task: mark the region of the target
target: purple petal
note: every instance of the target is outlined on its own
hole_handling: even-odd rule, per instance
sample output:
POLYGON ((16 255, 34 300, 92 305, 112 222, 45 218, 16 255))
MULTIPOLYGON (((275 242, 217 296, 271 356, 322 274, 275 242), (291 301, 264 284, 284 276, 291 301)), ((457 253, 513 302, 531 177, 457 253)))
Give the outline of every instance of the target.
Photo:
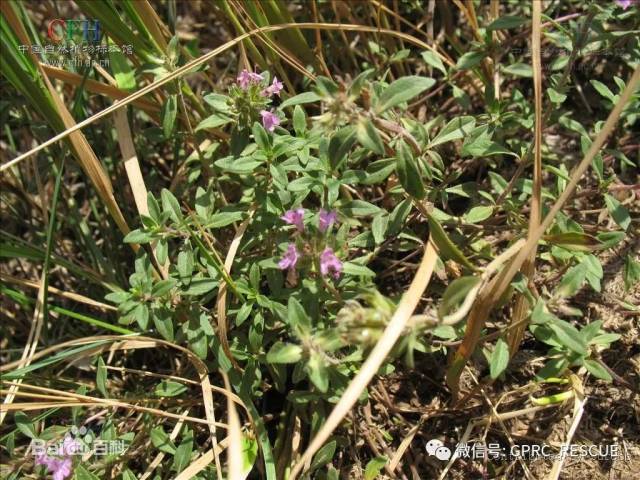
POLYGON ((330 274, 335 278, 339 278, 342 272, 343 267, 343 263, 336 256, 331 248, 327 247, 320 255, 320 268, 322 276, 326 276, 330 274))
POLYGON ((328 211, 320 208, 319 217, 319 231, 324 232, 334 224, 337 218, 337 213, 332 210, 328 211))

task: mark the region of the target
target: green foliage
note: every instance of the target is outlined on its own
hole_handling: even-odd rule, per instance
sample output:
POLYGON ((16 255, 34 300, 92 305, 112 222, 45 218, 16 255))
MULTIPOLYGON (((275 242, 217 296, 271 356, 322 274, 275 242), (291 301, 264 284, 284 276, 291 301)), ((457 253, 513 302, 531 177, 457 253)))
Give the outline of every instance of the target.
MULTIPOLYGON (((421 40, 362 30, 353 46, 340 43, 357 35, 316 27, 320 45, 310 45, 314 30, 291 28, 248 36, 212 61, 175 78, 148 94, 126 108, 148 196, 148 215, 137 215, 118 148, 122 134, 104 120, 83 128, 113 184, 113 193, 134 229, 123 238, 116 235, 101 203, 94 199, 81 169, 60 166, 66 152, 55 147, 10 170, 6 183, 8 232, 1 232, 0 254, 10 271, 41 275, 46 288, 53 271, 57 291, 77 290, 90 300, 80 307, 45 291, 42 302, 7 283, 0 290, 27 325, 37 304, 43 303, 41 347, 102 332, 158 337, 194 352, 218 383, 217 371, 226 372, 233 393, 241 399, 243 472, 248 475, 259 457, 267 479, 286 478, 292 435, 306 442, 313 437, 387 328, 430 238, 439 255, 428 288, 378 375, 445 364, 467 329, 465 314, 456 325, 443 325, 477 290, 487 265, 527 232, 533 188, 530 172, 534 116, 529 48, 530 6, 512 4, 496 19, 481 1, 473 3, 481 28, 455 26, 426 51, 421 40), (102 296, 110 305, 85 313, 102 296), (252 80, 239 81, 244 66, 252 80)), ((546 361, 537 377, 547 379, 583 371, 601 380, 612 380, 600 354, 620 337, 605 331, 601 320, 584 323, 579 296, 605 291, 605 257, 624 257, 622 277, 627 292, 640 284, 640 263, 630 247, 637 237, 637 215, 630 185, 636 181, 632 130, 640 112, 637 92, 623 111, 619 126, 596 157, 576 199, 566 203, 539 243, 535 266, 539 274, 530 281, 520 274, 500 300, 486 328, 488 375, 499 386, 511 358, 506 335, 513 291, 529 300, 531 345, 546 361)), ((616 105, 639 55, 633 14, 611 4, 580 6, 575 2, 551 2, 544 41, 563 53, 545 61, 542 215, 570 184, 574 159, 589 151, 607 113, 616 105), (615 59, 593 54, 616 47, 615 59), (598 66, 587 76, 579 67, 598 66)), ((128 351, 121 366, 163 373, 137 382, 110 369, 104 341, 64 349, 3 373, 3 381, 61 375, 50 387, 72 386, 78 394, 136 402, 177 415, 187 406, 193 416, 202 414, 201 402, 189 403, 198 386, 179 379, 196 377, 179 353, 167 360, 158 352, 128 351), (64 370, 61 366, 87 355, 92 362, 64 370)), ((132 44, 132 55, 110 52, 108 71, 119 89, 129 93, 167 76, 226 37, 185 39, 184 26, 176 27, 176 1, 163 2, 157 19, 145 14, 146 2, 77 0, 83 15, 100 20, 107 45, 132 44)), ((19 50, 20 37, 3 14, 1 21, 3 96, 0 108, 6 127, 1 140, 13 156, 65 128, 31 55, 19 50)), ((136 417, 136 434, 107 414, 99 438, 127 439, 137 452, 165 453, 156 478, 174 478, 211 446, 207 424, 187 421, 177 431, 147 410, 136 417)), ((220 0, 203 16, 242 35, 256 27, 310 20, 308 12, 281 1, 231 2, 220 0)), ((69 84, 51 78, 79 121, 105 105, 88 86, 121 98, 93 69, 72 68, 69 84)), ((339 429, 311 460, 307 478, 339 478, 353 444, 339 429)), ((52 408, 39 415, 15 413, 11 430, 0 439, 12 461, 21 440, 63 435, 41 424, 61 414, 52 408)), ((74 466, 74 478, 138 478, 137 462, 119 466, 112 455, 105 462, 74 466)), ((407 25, 422 25, 422 2, 391 2, 407 23, 379 8, 377 28, 399 21, 396 31, 416 35, 407 25)), ((43 42, 24 5, 9 3, 34 45, 43 42)), ((365 454, 364 479, 379 477, 389 459, 365 454)), ((332 2, 315 2, 321 18, 331 19, 340 14, 332 2)), ((458 8, 454 3, 437 2, 436 24, 458 8)), ((8 322, 11 361, 24 345, 13 344, 15 322, 8 322)), ((79 424, 89 408, 73 406, 72 419, 79 424)), ((216 478, 213 462, 194 478, 216 478)), ((215 395, 215 412, 224 411, 225 397, 215 395)), ((365 7, 348 12, 358 21, 365 7)))

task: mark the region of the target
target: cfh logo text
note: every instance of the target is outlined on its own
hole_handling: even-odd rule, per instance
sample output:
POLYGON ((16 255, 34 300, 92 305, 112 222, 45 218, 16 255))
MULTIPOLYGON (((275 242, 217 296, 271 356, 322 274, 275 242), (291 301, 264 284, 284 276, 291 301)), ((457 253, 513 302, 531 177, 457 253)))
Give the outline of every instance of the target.
POLYGON ((100 39, 100 23, 98 19, 90 20, 62 19, 49 20, 47 32, 50 39, 55 42, 60 42, 64 40, 69 41, 77 39, 81 36, 82 40, 86 42, 98 42, 100 39))

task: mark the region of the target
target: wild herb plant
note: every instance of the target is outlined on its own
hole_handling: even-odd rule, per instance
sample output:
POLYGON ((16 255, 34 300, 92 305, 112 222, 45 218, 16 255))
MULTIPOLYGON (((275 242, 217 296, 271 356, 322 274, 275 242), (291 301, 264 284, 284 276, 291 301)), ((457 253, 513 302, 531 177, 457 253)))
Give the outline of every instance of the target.
MULTIPOLYGON (((376 400, 357 381, 413 374, 429 364, 429 381, 442 388, 433 404, 449 402, 453 413, 463 378, 483 378, 484 388, 521 381, 544 395, 537 404, 551 404, 582 395, 588 376, 608 382, 622 379, 602 358, 623 336, 609 331, 604 318, 588 319, 580 296, 601 294, 607 284, 605 258, 623 252, 623 291, 632 292, 640 280, 640 263, 630 246, 637 240, 637 157, 632 154, 640 103, 637 87, 640 54, 635 7, 629 2, 594 3, 578 8, 577 2, 557 2, 542 16, 535 6, 509 6, 519 15, 497 15, 472 2, 456 7, 471 27, 443 25, 445 44, 426 43, 398 29, 333 24, 325 32, 332 42, 343 41, 334 30, 367 35, 366 52, 342 56, 329 48, 319 57, 302 26, 244 37, 237 69, 226 67, 214 89, 206 66, 189 67, 193 57, 203 58, 196 45, 174 36, 176 2, 167 2, 171 29, 152 17, 146 2, 76 2, 82 10, 104 22, 110 43, 134 43, 137 56, 112 55, 113 86, 86 84, 119 99, 151 82, 164 82, 153 101, 144 96, 115 129, 94 124, 91 139, 103 162, 77 137, 55 154, 71 152, 81 163, 105 207, 77 189, 85 174, 52 156, 43 157, 56 182, 46 222, 46 190, 15 163, 6 184, 31 202, 10 196, 11 231, 2 233, 3 256, 12 260, 1 292, 15 305, 32 314, 52 349, 37 355, 29 334, 27 363, 12 351, 3 370, 3 387, 9 395, 69 394, 78 404, 46 404, 39 415, 21 411, 12 398, 12 426, 3 426, 0 442, 10 458, 9 479, 27 474, 132 480, 154 470, 157 478, 290 478, 295 477, 336 479, 351 473, 346 463, 367 460, 356 478, 396 474, 374 442, 397 450, 413 430, 395 425, 403 409, 394 410, 362 459, 357 459, 357 411, 336 430, 351 408, 376 400), (48 287, 51 265, 60 286, 73 285, 87 296, 62 296, 108 312, 102 319, 51 303, 48 287), (105 456, 90 464, 78 461, 71 450, 99 442, 127 442, 129 454, 105 456), (31 285, 13 277, 25 260, 44 263, 37 301, 14 287, 31 285), (117 142, 146 160, 141 186, 127 164, 127 182, 117 183, 121 170, 117 142), (531 40, 566 52, 545 60, 544 84, 528 39, 548 19, 545 34, 531 40), (60 450, 24 462, 15 452, 38 440, 63 443, 60 450), (527 347, 543 359, 529 369, 512 367, 526 331, 527 347), (79 321, 81 332, 55 330, 54 320, 79 321), (100 419, 100 432, 78 433, 94 412, 100 419), (78 361, 77 373, 54 377, 62 363, 78 361), (136 202, 129 208, 115 202, 131 188, 136 202), (577 66, 597 66, 596 78, 584 79, 577 66), (577 195, 573 195, 583 164, 591 167, 577 195), (54 418, 74 425, 70 432, 52 423, 54 418), (204 75, 210 82, 188 82, 190 74, 204 75), (44 218, 24 223, 35 207, 44 218), (560 395, 549 394, 546 383, 564 388, 560 395), (597 52, 614 50, 620 54, 604 60, 597 52), (106 331, 119 336, 83 339, 106 331), (114 234, 111 217, 126 236, 114 234), (229 449, 228 461, 221 461, 221 448, 229 449), (120 409, 135 413, 122 422, 120 409), (551 219, 537 238, 536 227, 551 219), (388 351, 377 350, 391 338, 388 351)), ((1 38, 14 54, 2 63, 3 87, 30 100, 27 118, 10 98, 2 106, 9 130, 3 137, 18 155, 18 129, 30 129, 36 141, 73 126, 43 81, 28 83, 46 71, 16 46, 22 37, 39 41, 25 6, 14 1, 3 7, 1 38)), ((293 22, 290 12, 279 2, 220 2, 216 10, 240 36, 253 28, 293 22)), ((70 109, 76 114, 94 104, 82 89, 70 109)), ((403 1, 400 8, 413 18, 420 7, 403 1)), ((429 411, 416 395, 409 413, 429 411)), ((621 307, 637 316, 637 306, 619 298, 621 307)), ((90 72, 71 72, 76 85, 90 72)), ((443 23, 453 7, 443 5, 443 23)), ((353 15, 364 15, 364 6, 355 6, 353 15)))

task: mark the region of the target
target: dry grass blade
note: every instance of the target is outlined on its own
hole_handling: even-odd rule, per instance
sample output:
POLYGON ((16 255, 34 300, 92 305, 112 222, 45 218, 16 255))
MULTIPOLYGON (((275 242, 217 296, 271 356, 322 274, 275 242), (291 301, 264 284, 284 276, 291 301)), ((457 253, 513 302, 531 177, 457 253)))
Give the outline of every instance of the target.
POLYGON ((212 462, 215 456, 220 454, 228 445, 229 441, 228 437, 220 442, 215 448, 209 450, 193 462, 174 479, 177 480, 190 480, 196 476, 201 471, 212 462))
POLYGON ((367 359, 356 376, 350 383, 338 402, 324 423, 292 470, 289 478, 293 480, 300 474, 303 467, 324 443, 357 401, 361 393, 367 386, 385 360, 398 339, 405 329, 407 322, 417 306, 423 293, 429 282, 438 256, 431 242, 428 241, 419 267, 408 289, 401 300, 389 323, 367 359))
POLYGON ((516 256, 494 280, 479 294, 476 306, 472 309, 464 339, 454 356, 452 363, 447 372, 447 383, 453 394, 457 397, 460 374, 477 343, 482 328, 490 312, 523 264, 554 220, 557 214, 574 192, 580 179, 589 167, 615 126, 623 109, 640 83, 640 66, 635 69, 618 101, 584 157, 571 174, 569 182, 540 225, 529 235, 526 243, 516 256))
MULTIPOLYGON (((125 168, 130 186, 132 190, 136 207, 140 215, 150 216, 147 201, 148 194, 136 152, 127 116, 126 110, 117 110, 114 114, 114 122, 117 133, 118 142, 124 161, 125 168)), ((166 261, 165 264, 160 266, 160 272, 163 278, 168 278, 168 264, 166 261)), ((154 257, 155 259, 155 241, 151 246, 154 257)))
MULTIPOLYGON (((574 435, 580 423, 587 400, 584 395, 582 383, 578 377, 574 375, 571 375, 571 381, 574 392, 574 406, 572 423, 567 434, 566 439, 561 448, 561 452, 566 452, 566 450, 571 444, 574 435)), ((548 480, 558 480, 563 465, 567 455, 565 453, 560 455, 555 461, 551 471, 546 478, 548 480)))
MULTIPOLYGON (((77 87, 82 85, 87 91, 109 97, 116 100, 120 100, 127 97, 129 93, 111 85, 105 84, 89 78, 85 78, 75 73, 71 72, 49 65, 43 64, 42 67, 49 77, 77 87)), ((146 99, 141 98, 133 102, 133 105, 143 110, 154 118, 159 118, 160 108, 158 105, 146 99)))
MULTIPOLYGON (((529 221, 529 234, 530 236, 541 221, 542 167, 541 151, 542 141, 542 75, 541 52, 541 10, 542 6, 541 2, 534 0, 532 4, 533 11, 532 28, 532 60, 534 87, 535 117, 534 164, 531 206, 529 221)), ((522 321, 528 314, 529 303, 523 293, 519 293, 516 298, 511 324, 518 323, 515 327, 509 330, 507 337, 507 342, 511 357, 515 354, 521 342, 527 323, 522 321)), ((537 247, 534 247, 529 256, 523 263, 522 272, 527 279, 531 279, 535 271, 535 262, 537 247)))
MULTIPOLYGON (((228 471, 228 478, 235 480, 244 480, 243 467, 242 444, 242 431, 237 411, 235 405, 230 396, 227 396, 228 435, 229 445, 227 453, 228 471)), ((232 390, 227 374, 222 371, 225 387, 230 393, 232 390)))
POLYGON ((147 0, 140 0, 132 2, 132 6, 137 10, 141 20, 148 30, 159 49, 163 52, 167 53, 167 44, 166 39, 162 33, 161 24, 162 23, 155 10, 151 6, 147 0))
POLYGON ((147 202, 147 190, 141 170, 133 142, 132 136, 127 117, 126 110, 116 110, 114 117, 114 122, 117 133, 118 141, 124 162, 126 172, 133 194, 135 203, 139 214, 149 216, 149 212, 147 202))
MULTIPOLYGON (((34 312, 28 338, 20 360, 18 364, 18 368, 22 368, 30 365, 36 351, 44 321, 44 307, 46 286, 45 277, 49 272, 43 271, 34 312)), ((8 411, 8 406, 13 402, 23 379, 19 379, 11 385, 0 408, 0 425, 3 423, 8 411)))
MULTIPOLYGON (((78 159, 83 169, 91 180, 99 196, 124 235, 129 232, 129 228, 119 207, 114 197, 111 182, 103 167, 85 137, 79 130, 78 126, 50 81, 44 69, 35 54, 31 54, 34 63, 40 72, 43 80, 57 109, 61 119, 67 129, 63 133, 64 137, 68 136, 78 159)), ((2 2, 2 12, 11 26, 25 46, 31 44, 22 24, 16 16, 12 7, 7 3, 2 2)))
MULTIPOLYGON (((72 292, 63 291, 51 286, 48 286, 48 292, 58 296, 106 311, 117 311, 117 308, 111 305, 105 304, 82 295, 72 292)), ((42 283, 25 280, 13 277, 0 273, 0 279, 4 282, 10 283, 34 289, 39 289, 42 283)))
POLYGON ((421 48, 431 50, 440 55, 434 47, 410 35, 398 31, 351 24, 341 24, 307 22, 303 23, 292 23, 267 26, 252 30, 233 39, 177 69, 167 76, 152 83, 132 94, 122 101, 109 107, 70 127, 34 148, 5 163, 0 166, 0 173, 49 146, 121 108, 151 92, 191 71, 247 38, 266 32, 270 32, 293 28, 308 29, 315 29, 320 28, 328 30, 351 31, 374 33, 389 35, 400 38, 421 48))
MULTIPOLYGON (((95 355, 104 352, 132 349, 149 348, 156 348, 161 345, 177 350, 186 355, 198 373, 206 416, 206 420, 198 419, 197 423, 203 423, 209 425, 212 443, 215 450, 217 444, 216 433, 216 426, 226 426, 215 421, 215 416, 213 406, 212 388, 209 378, 209 372, 205 363, 188 349, 164 340, 147 337, 139 337, 131 338, 113 335, 105 335, 80 339, 66 342, 47 348, 36 353, 31 358, 32 362, 53 352, 69 347, 90 344, 97 341, 109 342, 81 352, 73 356, 66 357, 68 361, 95 355)), ((18 367, 20 362, 18 361, 0 366, 0 371, 11 370, 18 367)), ((182 416, 155 410, 149 413, 179 418, 182 416)), ((41 409, 40 406, 27 404, 20 407, 34 409, 41 409)), ((124 404, 123 406, 137 410, 145 408, 124 404)), ((104 406, 104 402, 100 401, 95 404, 104 406)))

